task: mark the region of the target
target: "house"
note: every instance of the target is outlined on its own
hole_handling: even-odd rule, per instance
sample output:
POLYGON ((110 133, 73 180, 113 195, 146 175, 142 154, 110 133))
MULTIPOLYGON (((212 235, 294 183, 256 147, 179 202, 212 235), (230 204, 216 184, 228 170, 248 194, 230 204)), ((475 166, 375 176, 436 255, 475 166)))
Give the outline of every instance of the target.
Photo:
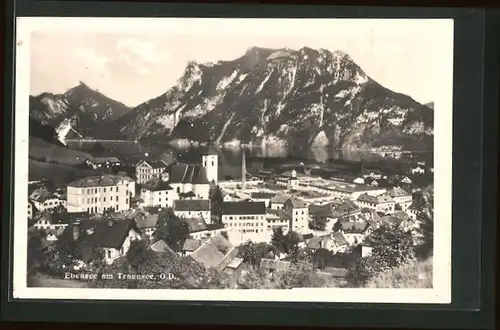
POLYGON ((189 255, 195 251, 203 244, 204 240, 199 239, 195 239, 187 238, 184 242, 183 246, 181 250, 182 255, 189 255))
POLYGON ((416 167, 411 168, 411 173, 415 175, 421 175, 425 173, 425 168, 420 166, 416 166, 416 167))
POLYGON ((197 249, 189 255, 193 259, 208 268, 212 268, 219 271, 224 271, 228 265, 238 256, 238 248, 232 245, 224 236, 219 234, 207 240, 197 249))
POLYGON ((291 266, 291 262, 289 261, 284 261, 276 260, 272 259, 262 258, 260 262, 260 270, 270 275, 271 279, 276 273, 277 272, 284 272, 288 270, 291 266))
MULTIPOLYGON (((322 181, 313 182, 307 185, 306 189, 307 188, 326 194, 330 196, 341 198, 348 198, 352 200, 356 200, 360 195, 365 194, 375 196, 383 194, 386 192, 386 188, 374 186, 351 183, 339 180, 320 180, 322 181)), ((366 184, 368 179, 368 178, 364 180, 366 184)))
POLYGON ((118 211, 125 211, 130 209, 130 199, 135 196, 135 181, 129 177, 121 175, 104 175, 102 176, 91 176, 71 182, 67 187, 67 211, 70 213, 78 212, 101 213, 107 210, 118 211))
POLYGON ((35 213, 36 209, 33 202, 28 199, 27 208, 27 216, 28 220, 31 220, 33 217, 35 213))
POLYGON ((84 162, 85 165, 93 169, 104 168, 108 168, 117 167, 121 165, 122 163, 118 158, 114 157, 95 157, 92 159, 86 159, 84 162))
POLYGON ((356 245, 362 242, 367 235, 372 231, 371 225, 367 222, 354 222, 338 220, 340 225, 340 230, 339 230, 350 245, 356 245))
POLYGON ((299 181, 298 174, 296 170, 292 170, 292 171, 285 172, 280 175, 280 176, 276 178, 276 184, 279 186, 286 187, 289 189, 294 190, 298 188, 299 186, 299 181))
POLYGON ((135 167, 136 179, 138 184, 144 184, 155 179, 159 179, 164 172, 167 168, 168 164, 161 160, 142 160, 137 163, 135 167))
POLYGON ((204 220, 208 224, 212 223, 210 207, 210 200, 206 199, 198 199, 194 200, 175 200, 173 206, 174 214, 180 218, 200 218, 204 220))
POLYGON ((182 218, 182 220, 186 222, 188 226, 189 230, 189 238, 194 239, 206 239, 216 235, 221 234, 226 230, 223 224, 207 224, 203 218, 198 217, 196 218, 182 218))
POLYGON ((37 229, 50 230, 57 230, 61 228, 66 228, 74 219, 76 219, 65 213, 57 214, 59 213, 50 213, 46 211, 37 214, 33 219, 33 227, 37 229))
POLYGON ((291 219, 289 229, 300 234, 304 234, 307 233, 308 229, 309 215, 309 211, 305 203, 295 198, 290 198, 285 202, 284 206, 283 211, 289 215, 291 219))
POLYGON ((240 201, 242 202, 222 202, 222 222, 226 227, 228 231, 244 233, 250 232, 253 233, 263 232, 267 230, 266 215, 266 206, 264 202, 240 201))
POLYGON ((49 192, 46 188, 42 187, 34 190, 29 196, 29 200, 36 209, 36 210, 41 212, 55 209, 57 207, 60 205, 64 205, 64 202, 60 194, 54 193, 49 192))
POLYGON ((362 194, 364 195, 359 196, 356 202, 358 206, 366 208, 372 209, 378 212, 382 212, 385 214, 389 214, 394 212, 395 204, 394 200, 391 196, 387 195, 372 196, 367 194, 362 194))
POLYGON ((273 209, 283 209, 286 201, 290 198, 290 196, 278 194, 273 197, 272 197, 270 201, 272 210, 273 209))
POLYGON ((235 257, 237 258, 232 259, 225 269, 224 270, 225 273, 233 277, 234 278, 240 278, 243 263, 243 259, 241 258, 235 257))
POLYGON ((250 199, 255 202, 264 202, 266 206, 267 207, 271 207, 271 200, 275 195, 276 197, 276 193, 268 192, 254 192, 250 194, 250 199))
POLYGON ((151 206, 168 207, 172 207, 174 200, 179 199, 179 197, 175 190, 171 187, 167 181, 168 176, 163 176, 159 179, 154 179, 145 184, 141 188, 140 197, 142 201, 142 206, 151 206))
POLYGON ((300 236, 300 240, 298 244, 298 247, 301 249, 303 249, 307 247, 307 245, 309 242, 314 236, 312 233, 308 233, 310 234, 307 234, 300 236))
POLYGON ((323 236, 316 236, 309 239, 307 243, 307 248, 313 251, 315 251, 321 249, 325 249, 329 251, 333 251, 334 249, 334 242, 331 238, 330 235, 325 235, 323 236))
POLYGON ((137 212, 137 213, 134 217, 135 222, 137 226, 146 237, 151 240, 153 239, 154 232, 156 231, 156 227, 158 222, 158 214, 152 214, 144 212, 137 212))
POLYGON ((334 232, 331 234, 331 238, 334 242, 332 251, 333 253, 337 253, 341 252, 342 253, 346 251, 349 246, 349 242, 347 238, 344 234, 344 233, 340 231, 338 232, 334 232))
POLYGON ((107 264, 111 264, 118 258, 125 256, 134 240, 141 240, 141 232, 134 220, 93 219, 77 220, 66 228, 60 237, 57 243, 59 247, 67 252, 72 254, 86 264, 92 260, 94 250, 99 250, 103 252, 104 260, 107 264))
POLYGON ((395 203, 395 209, 399 208, 401 210, 405 212, 412 203, 412 194, 399 187, 394 187, 387 192, 388 195, 391 196, 395 203))
POLYGON ((412 184, 412 180, 407 177, 404 177, 401 181, 401 183, 406 184, 412 184))
POLYGON ((283 210, 268 209, 266 212, 267 229, 269 230, 273 230, 278 228, 279 226, 283 231, 284 232, 288 232, 288 230, 290 230, 291 219, 292 220, 290 215, 283 210))

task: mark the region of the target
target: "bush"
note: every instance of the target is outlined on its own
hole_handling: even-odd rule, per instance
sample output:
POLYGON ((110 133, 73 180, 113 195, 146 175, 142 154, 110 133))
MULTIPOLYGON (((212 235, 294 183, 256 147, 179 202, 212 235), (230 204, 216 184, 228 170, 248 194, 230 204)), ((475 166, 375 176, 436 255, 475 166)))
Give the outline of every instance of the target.
POLYGON ((368 281, 366 285, 367 288, 433 288, 433 272, 432 257, 426 261, 422 262, 412 262, 379 274, 368 281))

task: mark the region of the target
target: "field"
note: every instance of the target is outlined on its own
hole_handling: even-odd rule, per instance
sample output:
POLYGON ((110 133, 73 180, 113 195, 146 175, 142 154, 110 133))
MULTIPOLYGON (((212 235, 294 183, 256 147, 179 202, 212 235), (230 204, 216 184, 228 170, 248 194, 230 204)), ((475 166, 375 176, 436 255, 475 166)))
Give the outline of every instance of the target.
POLYGON ((69 181, 72 181, 79 178, 87 176, 96 175, 97 173, 92 170, 80 169, 73 167, 65 165, 51 163, 47 163, 29 159, 29 180, 34 181, 44 179, 49 179, 53 180, 57 184, 65 184, 69 181))
POLYGON ((92 155, 88 153, 81 151, 51 144, 39 138, 29 137, 29 156, 34 159, 38 160, 45 159, 46 162, 56 162, 60 164, 64 164, 71 165, 80 164, 88 158, 93 159, 92 155))

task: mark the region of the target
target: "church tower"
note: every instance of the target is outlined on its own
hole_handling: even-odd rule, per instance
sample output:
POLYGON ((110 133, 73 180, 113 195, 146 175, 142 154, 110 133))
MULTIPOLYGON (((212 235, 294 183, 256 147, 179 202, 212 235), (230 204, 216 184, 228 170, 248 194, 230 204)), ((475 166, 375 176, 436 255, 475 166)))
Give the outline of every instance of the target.
POLYGON ((202 164, 206 171, 207 179, 211 184, 213 180, 217 185, 218 181, 218 157, 217 152, 213 143, 210 139, 207 143, 208 150, 205 155, 202 156, 202 164))
POLYGON ((244 148, 242 151, 242 157, 241 174, 242 178, 241 179, 241 183, 243 189, 246 183, 246 175, 247 171, 246 166, 246 154, 244 148))

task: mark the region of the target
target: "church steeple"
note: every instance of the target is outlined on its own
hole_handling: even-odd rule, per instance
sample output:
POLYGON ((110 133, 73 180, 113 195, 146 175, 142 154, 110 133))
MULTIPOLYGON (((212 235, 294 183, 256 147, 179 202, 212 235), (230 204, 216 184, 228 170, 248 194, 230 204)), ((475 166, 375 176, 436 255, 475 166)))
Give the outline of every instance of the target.
POLYGON ((213 182, 216 184, 218 183, 218 156, 217 151, 214 144, 210 138, 207 142, 207 149, 206 153, 202 157, 203 166, 205 169, 207 178, 210 183, 213 182))

